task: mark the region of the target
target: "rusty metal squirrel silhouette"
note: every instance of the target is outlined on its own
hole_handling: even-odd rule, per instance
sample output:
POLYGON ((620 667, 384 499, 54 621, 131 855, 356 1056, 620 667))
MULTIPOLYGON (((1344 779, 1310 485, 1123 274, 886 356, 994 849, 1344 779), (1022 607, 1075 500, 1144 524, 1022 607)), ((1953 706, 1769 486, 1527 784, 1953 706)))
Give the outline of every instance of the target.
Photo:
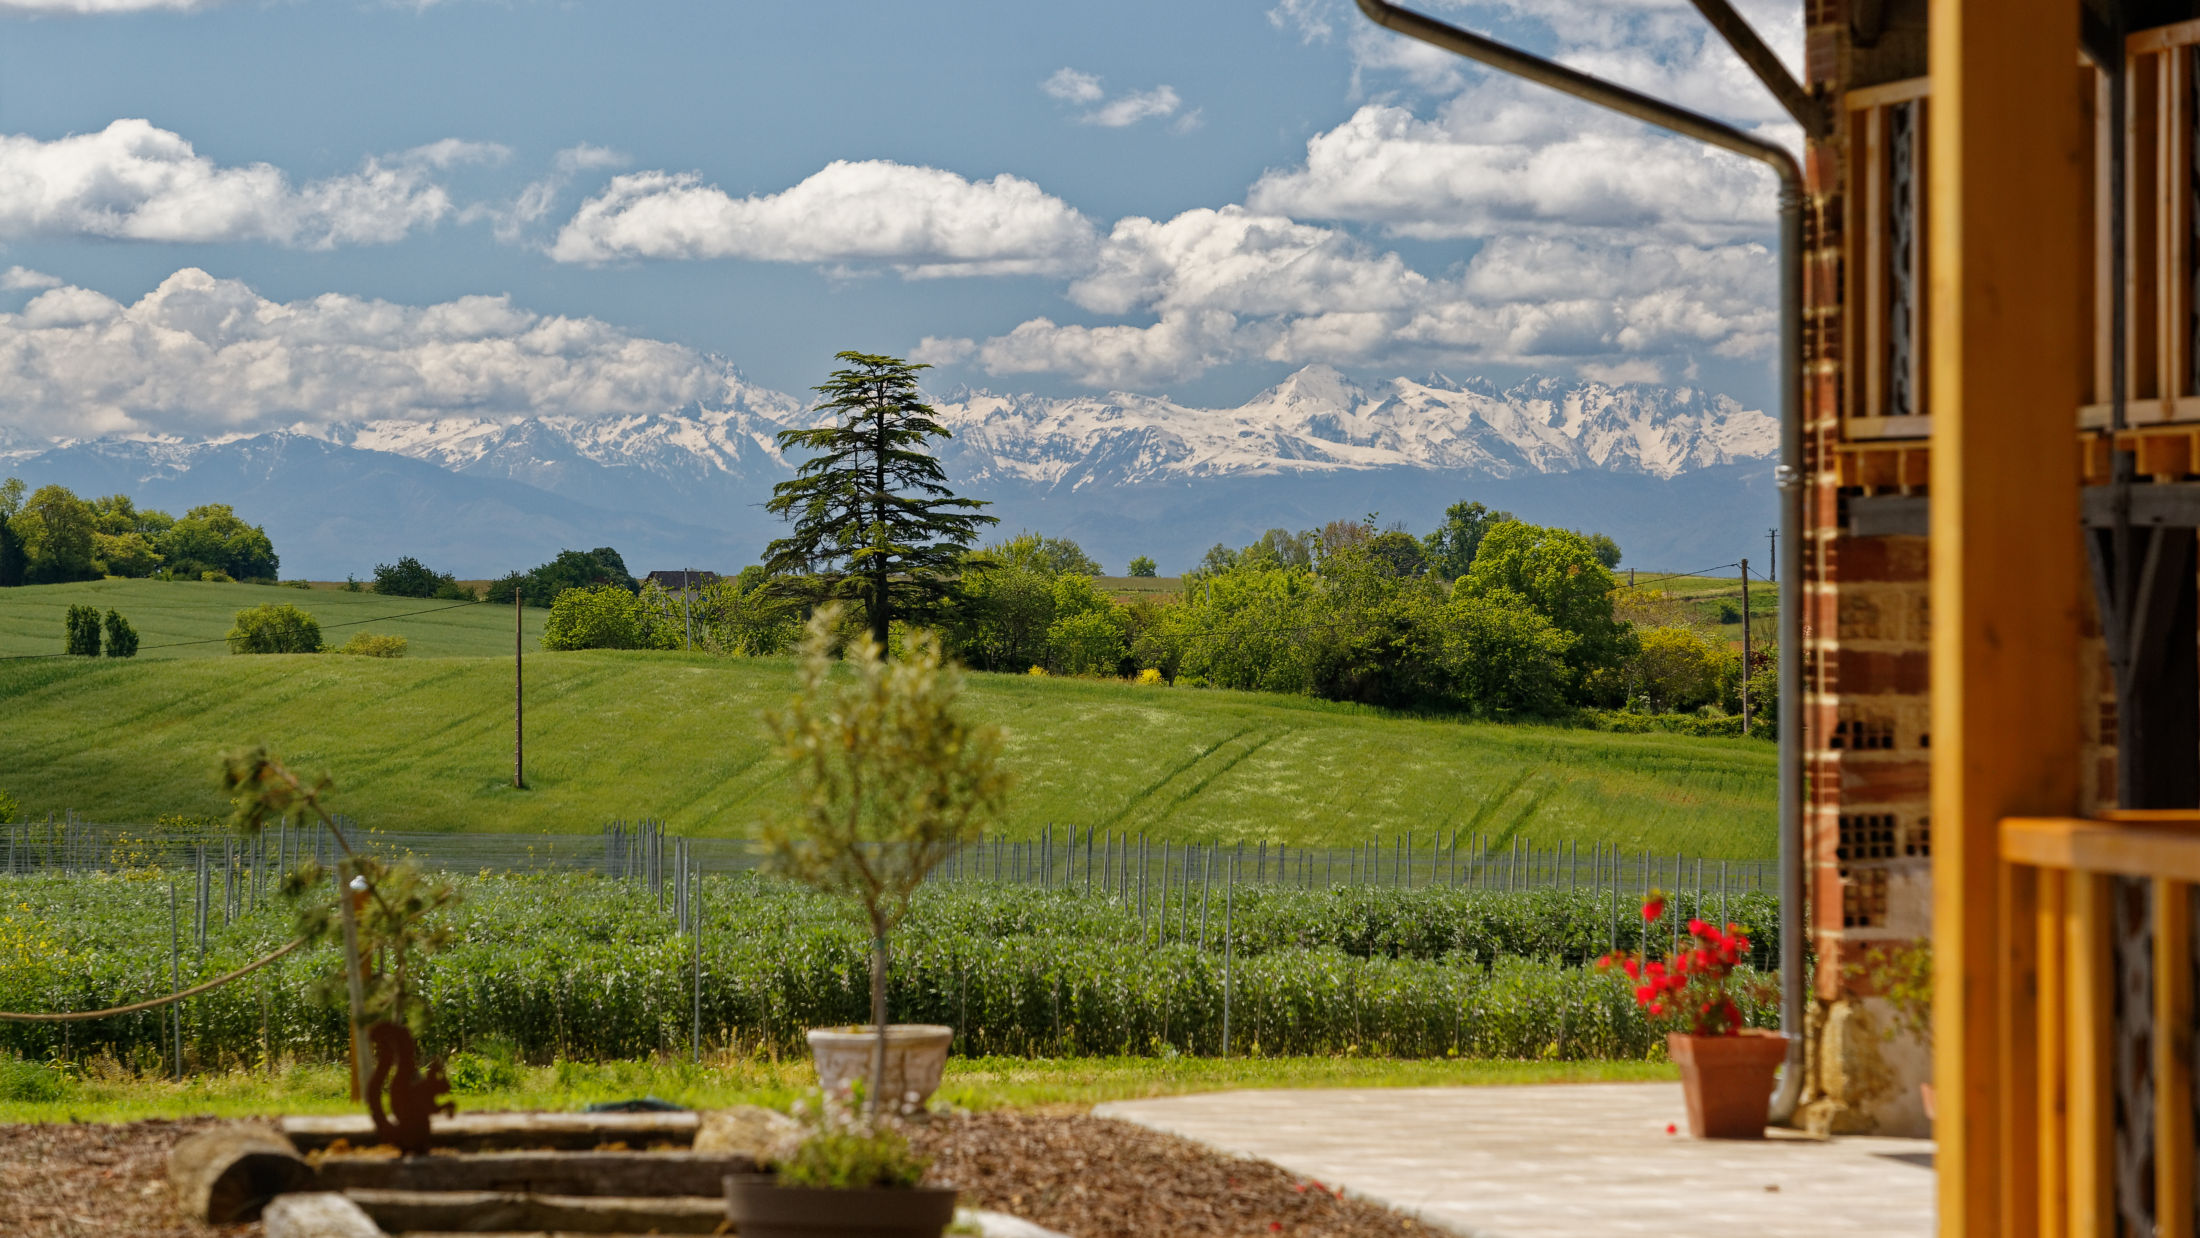
POLYGON ((424 1075, 417 1072, 417 1047, 411 1034, 401 1023, 383 1022, 368 1029, 376 1063, 366 1087, 366 1102, 378 1137, 407 1155, 424 1154, 431 1150, 430 1117, 434 1114, 455 1115, 455 1104, 437 1099, 450 1089, 441 1060, 433 1061, 424 1075), (383 1112, 382 1095, 387 1087, 390 1113, 383 1112))

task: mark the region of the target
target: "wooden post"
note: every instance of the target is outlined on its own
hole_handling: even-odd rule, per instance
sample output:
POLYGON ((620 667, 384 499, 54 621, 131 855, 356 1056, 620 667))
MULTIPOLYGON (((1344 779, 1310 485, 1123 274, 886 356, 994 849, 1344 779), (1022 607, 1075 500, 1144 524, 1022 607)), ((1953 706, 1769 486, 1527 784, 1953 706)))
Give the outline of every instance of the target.
POLYGON ((1749 590, 1749 560, 1745 557, 1740 562, 1742 633, 1743 654, 1740 678, 1739 697, 1742 733, 1746 736, 1751 730, 1751 712, 1748 691, 1752 652, 1750 624, 1751 620, 1749 590))
POLYGON ((522 588, 514 587, 514 644, 515 666, 514 756, 513 787, 525 790, 523 754, 523 633, 522 588))
POLYGON ((359 944, 357 919, 358 901, 365 889, 363 879, 355 877, 351 883, 344 882, 340 865, 337 875, 338 904, 341 912, 347 997, 347 1021, 352 1062, 352 1100, 364 1099, 368 1077, 373 1071, 372 1050, 362 1034, 363 1006, 363 962, 359 944))
MULTIPOLYGON (((172 992, 181 990, 180 977, 180 925, 178 917, 176 883, 171 879, 168 890, 171 922, 171 966, 172 992)), ((183 1058, 181 1009, 183 1002, 172 1003, 170 1011, 174 1040, 174 1077, 180 1081, 183 1076, 183 1058)))
POLYGON ((2080 807, 2079 617, 2083 584, 2075 410, 2088 393, 2081 267, 2091 243, 2083 228, 2091 166, 2084 154, 2077 5, 2045 5, 2021 17, 1999 0, 1932 0, 1927 55, 1934 90, 1927 120, 1929 402, 1933 417, 1930 479, 1933 888, 1939 1222, 1946 1236, 2028 1235, 2039 1232, 2037 1020, 2019 1006, 2036 977, 2033 883, 2012 880, 1998 855, 1999 821, 2013 815, 2067 815, 2080 807))

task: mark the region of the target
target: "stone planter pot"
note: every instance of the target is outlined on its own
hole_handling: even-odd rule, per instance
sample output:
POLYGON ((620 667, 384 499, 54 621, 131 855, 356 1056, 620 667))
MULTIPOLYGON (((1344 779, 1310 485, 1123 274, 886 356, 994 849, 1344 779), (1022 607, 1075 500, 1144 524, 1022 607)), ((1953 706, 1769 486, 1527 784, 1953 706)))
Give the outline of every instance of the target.
POLYGON ((771 1175, 727 1175, 725 1185, 728 1218, 741 1238, 939 1238, 955 1216, 957 1193, 953 1188, 879 1188, 842 1190, 780 1186, 771 1175))
POLYGON ((1789 1038, 1781 1033, 1747 1030, 1735 1036, 1699 1036, 1670 1032, 1667 1038, 1669 1057, 1680 1067, 1691 1136, 1701 1139, 1763 1139, 1776 1072, 1786 1059, 1789 1038))
MULTIPOLYGON (((954 1032, 947 1026, 888 1024, 883 1099, 894 1105, 909 1103, 922 1105, 938 1088, 954 1032)), ((875 1033, 872 1025, 811 1029, 807 1034, 821 1087, 828 1093, 841 1091, 851 1082, 869 1080, 875 1033)))

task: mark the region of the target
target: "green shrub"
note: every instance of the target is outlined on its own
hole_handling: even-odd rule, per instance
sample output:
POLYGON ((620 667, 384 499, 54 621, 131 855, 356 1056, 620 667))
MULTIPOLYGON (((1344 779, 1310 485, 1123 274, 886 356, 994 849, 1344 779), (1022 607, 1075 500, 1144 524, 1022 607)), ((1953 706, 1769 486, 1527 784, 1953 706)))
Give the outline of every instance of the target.
POLYGON ((547 650, 618 649, 638 649, 652 647, 645 637, 644 613, 636 594, 617 584, 569 589, 559 594, 546 621, 542 643, 547 650))
POLYGON ((132 626, 117 611, 109 609, 104 617, 105 651, 108 657, 123 658, 135 657, 139 645, 139 637, 132 626))
POLYGON ((406 656, 408 649, 408 640, 402 636, 361 632, 355 635, 334 651, 340 654, 380 658, 398 658, 406 656))
MULTIPOLYGON (((1642 929, 1633 898, 1557 891, 1516 894, 1448 889, 1311 891, 1240 884, 1235 892, 1231 984, 1232 1053, 1539 1059, 1642 1058, 1662 1053, 1662 1033, 1636 1006, 1625 978, 1584 965, 1606 949, 1616 920, 1623 950, 1642 929)), ((954 1026, 957 1052, 1033 1056, 1219 1052, 1224 982, 1220 889, 1201 915, 1172 891, 1162 944, 1153 944, 1160 916, 1093 894, 946 882, 926 887, 894 941, 889 1003, 897 1019, 954 1026)), ((694 1012, 694 947, 641 884, 567 874, 463 879, 452 944, 420 969, 421 992, 437 1012, 422 1047, 431 1054, 462 1048, 485 1060, 466 1067, 474 1086, 494 1087, 499 1062, 627 1058, 686 1052, 694 1012)), ((705 1045, 802 1054, 806 1028, 868 1022, 869 936, 840 900, 766 879, 712 876, 705 881, 701 1008, 705 1045)), ((7 914, 34 937, 66 945, 0 957, 0 1010, 98 1009, 145 995, 145 959, 168 948, 168 906, 140 883, 43 876, 0 879, 7 914)), ((314 996, 317 968, 285 964, 192 999, 181 1011, 190 1055, 211 1067, 252 1064, 271 1048, 275 1056, 337 1061, 345 1048, 343 1010, 314 996)), ((111 1053, 122 1061, 170 1052, 165 1009, 78 1025, 0 1023, 0 1048, 33 1059, 111 1053)), ((294 930, 289 909, 273 901, 211 929, 203 965, 186 956, 186 981, 214 977, 280 945, 294 930)), ((1749 930, 1760 970, 1772 964, 1774 900, 1754 894, 1730 898, 1729 916, 1749 930)), ((1777 1021, 1775 1006, 1747 1008, 1753 1026, 1777 1021)))
POLYGON ((523 1078, 516 1050, 509 1040, 490 1036, 477 1044, 475 1049, 453 1053, 446 1063, 446 1074, 453 1092, 461 1094, 481 1094, 518 1088, 523 1078))
POLYGON ((68 655, 98 657, 101 651, 100 616, 97 608, 77 603, 69 607, 65 615, 65 650, 68 655))
POLYGON ((43 1064, 14 1057, 0 1057, 0 1101, 20 1103, 46 1103, 61 1100, 66 1093, 66 1081, 60 1072, 43 1064))
POLYGON ((930 1164, 930 1159, 915 1153, 904 1136, 890 1129, 867 1130, 823 1130, 804 1139, 793 1154, 777 1166, 777 1180, 782 1186, 832 1189, 913 1188, 919 1184, 930 1164))
POLYGON ((202 571, 199 578, 202 583, 235 583, 234 579, 230 574, 222 570, 215 569, 202 571))
POLYGON ((233 654, 317 653, 323 648, 321 631, 317 621, 308 613, 289 603, 265 603, 259 606, 238 611, 227 641, 233 654))
POLYGON ((12 824, 17 822, 21 817, 21 810, 19 802, 4 790, 0 790, 0 825, 12 824))

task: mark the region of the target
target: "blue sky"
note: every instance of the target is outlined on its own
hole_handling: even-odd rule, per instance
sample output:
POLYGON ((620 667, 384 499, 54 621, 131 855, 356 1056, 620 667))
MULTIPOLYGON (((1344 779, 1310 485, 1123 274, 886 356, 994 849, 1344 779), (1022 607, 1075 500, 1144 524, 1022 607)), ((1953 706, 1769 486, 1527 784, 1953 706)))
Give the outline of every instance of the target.
MULTIPOLYGON (((1425 371, 1700 383, 1759 404, 1771 395, 1770 182, 1751 167, 1476 71, 1374 29, 1338 0, 1243 3, 640 3, 0 0, 0 430, 31 438, 108 433, 198 435, 382 418, 624 413, 732 399, 730 371, 779 391, 806 389, 845 347, 915 354, 940 365, 937 381, 1058 394, 1119 388, 1231 405, 1301 365, 1322 362, 1368 377, 1425 371)), ((1793 133, 1682 0, 1431 1, 1439 12, 1783 137, 1793 133)), ((1792 5, 1744 6, 1778 47, 1800 40, 1792 5)))

